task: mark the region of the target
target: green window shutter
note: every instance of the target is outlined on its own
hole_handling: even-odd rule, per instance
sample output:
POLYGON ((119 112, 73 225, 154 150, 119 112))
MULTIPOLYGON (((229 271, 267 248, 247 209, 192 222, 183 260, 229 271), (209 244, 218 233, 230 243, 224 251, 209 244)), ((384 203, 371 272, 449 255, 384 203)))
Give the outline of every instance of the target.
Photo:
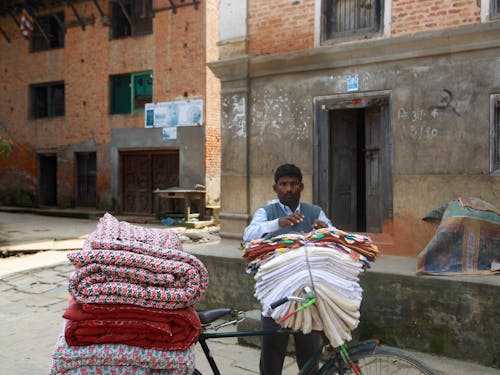
POLYGON ((127 75, 111 76, 111 114, 122 114, 131 112, 131 77, 128 73, 127 75))
POLYGON ((134 100, 133 107, 134 111, 139 111, 144 110, 145 104, 152 102, 152 93, 153 89, 152 74, 150 71, 145 73, 139 73, 133 75, 133 90, 134 100))

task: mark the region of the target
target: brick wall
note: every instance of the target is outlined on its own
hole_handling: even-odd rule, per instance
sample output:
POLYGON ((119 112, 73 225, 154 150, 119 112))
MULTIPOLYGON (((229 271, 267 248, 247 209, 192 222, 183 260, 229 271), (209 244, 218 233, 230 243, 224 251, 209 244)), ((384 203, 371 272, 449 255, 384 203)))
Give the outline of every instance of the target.
POLYGON ((477 0, 392 0, 391 35, 395 36, 398 35, 408 34, 467 25, 480 22, 480 8, 477 0))
MULTIPOLYGON (((209 68, 205 66, 206 76, 206 112, 207 116, 206 120, 205 163, 207 191, 207 204, 213 204, 220 199, 221 150, 220 135, 220 82, 209 68)), ((207 0, 206 5, 207 9, 205 22, 206 34, 206 61, 214 61, 218 59, 218 49, 216 43, 218 39, 218 0, 207 0)))
POLYGON ((249 54, 265 55, 283 52, 300 51, 313 48, 314 42, 314 1, 310 0, 248 0, 248 32, 249 36, 248 49, 249 54))
MULTIPOLYGON (((314 0, 248 0, 248 31, 249 37, 248 48, 250 54, 263 55, 312 49, 314 45, 314 0)), ((477 0, 392 0, 392 9, 385 9, 391 13, 391 30, 390 34, 394 36, 467 25, 480 22, 480 8, 477 0)))
MULTIPOLYGON (((193 6, 180 7, 175 15, 172 11, 156 12, 153 23, 153 34, 142 36, 111 40, 109 36, 110 28, 104 23, 92 1, 74 3, 80 18, 95 16, 94 24, 86 26, 84 31, 80 26, 68 27, 65 37, 65 48, 33 53, 29 53, 29 42, 22 37, 17 25, 10 17, 0 18, 0 25, 10 38, 10 43, 0 34, 0 112, 0 137, 13 140, 13 152, 7 159, 0 159, 0 191, 20 185, 36 193, 37 171, 37 152, 58 153, 58 203, 68 204, 75 198, 75 172, 74 151, 97 150, 97 194, 109 192, 111 175, 109 155, 110 131, 114 128, 144 128, 144 114, 110 115, 109 100, 109 75, 153 70, 153 99, 157 102, 189 99, 193 98, 207 100, 207 93, 218 96, 217 83, 206 80, 206 43, 212 40, 205 37, 205 1, 201 2, 197 11, 193 6), (29 119, 29 85, 62 80, 65 84, 65 118, 29 119)), ((212 113, 206 114, 209 151, 207 165, 216 167, 206 173, 216 174, 218 166, 213 160, 218 160, 220 152, 216 147, 218 122, 212 113)), ((65 11, 65 21, 76 20, 75 16, 70 7, 58 8, 65 11)), ((109 0, 99 0, 100 7, 109 15, 109 0)), ((155 7, 164 7, 167 1, 154 0, 155 7)), ((212 111, 213 105, 205 110, 212 111)))

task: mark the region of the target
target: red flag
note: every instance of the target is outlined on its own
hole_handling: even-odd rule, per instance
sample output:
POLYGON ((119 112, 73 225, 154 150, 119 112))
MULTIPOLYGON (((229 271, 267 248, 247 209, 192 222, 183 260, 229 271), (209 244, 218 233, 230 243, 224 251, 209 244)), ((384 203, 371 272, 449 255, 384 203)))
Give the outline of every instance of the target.
POLYGON ((34 30, 35 25, 33 17, 30 14, 26 9, 23 9, 22 11, 20 27, 23 36, 27 38, 30 38, 34 30))

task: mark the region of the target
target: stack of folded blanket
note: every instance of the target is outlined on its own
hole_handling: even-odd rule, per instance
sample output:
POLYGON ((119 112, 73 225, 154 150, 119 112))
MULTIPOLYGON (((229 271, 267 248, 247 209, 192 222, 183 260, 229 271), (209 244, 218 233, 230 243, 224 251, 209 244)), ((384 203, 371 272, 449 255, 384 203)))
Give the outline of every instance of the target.
POLYGON ((359 310, 362 298, 362 289, 359 283, 359 274, 366 269, 379 253, 378 249, 368 237, 356 234, 351 234, 335 228, 317 230, 304 234, 287 234, 249 241, 243 244, 243 256, 247 263, 247 272, 255 276, 255 296, 261 303, 264 316, 271 316, 285 328, 308 333, 314 330, 322 330, 335 348, 352 339, 351 333, 359 323, 359 310), (301 310, 302 302, 291 300, 273 310, 270 306, 272 303, 289 296, 300 297, 307 299, 316 298, 314 304, 301 310))
POLYGON ((69 259, 75 267, 69 278, 68 290, 71 296, 67 310, 63 314, 64 326, 52 356, 51 374, 189 374, 194 371, 194 345, 201 330, 200 320, 193 306, 203 295, 208 285, 208 272, 199 259, 183 251, 179 238, 174 231, 136 226, 120 220, 107 213, 100 219, 96 229, 86 240, 82 249, 68 254, 69 259))

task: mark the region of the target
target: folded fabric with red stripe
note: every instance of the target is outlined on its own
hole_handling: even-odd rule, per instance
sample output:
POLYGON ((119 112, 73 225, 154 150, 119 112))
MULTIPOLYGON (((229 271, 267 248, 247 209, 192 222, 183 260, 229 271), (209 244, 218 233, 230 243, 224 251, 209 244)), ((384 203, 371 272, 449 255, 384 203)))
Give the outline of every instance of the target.
POLYGON ((116 343, 160 350, 186 350, 196 342, 201 330, 201 324, 195 309, 191 307, 173 310, 149 308, 139 306, 122 304, 82 304, 76 301, 72 300, 63 316, 67 321, 64 332, 66 341, 69 345, 78 346, 97 344, 111 344, 116 343))

